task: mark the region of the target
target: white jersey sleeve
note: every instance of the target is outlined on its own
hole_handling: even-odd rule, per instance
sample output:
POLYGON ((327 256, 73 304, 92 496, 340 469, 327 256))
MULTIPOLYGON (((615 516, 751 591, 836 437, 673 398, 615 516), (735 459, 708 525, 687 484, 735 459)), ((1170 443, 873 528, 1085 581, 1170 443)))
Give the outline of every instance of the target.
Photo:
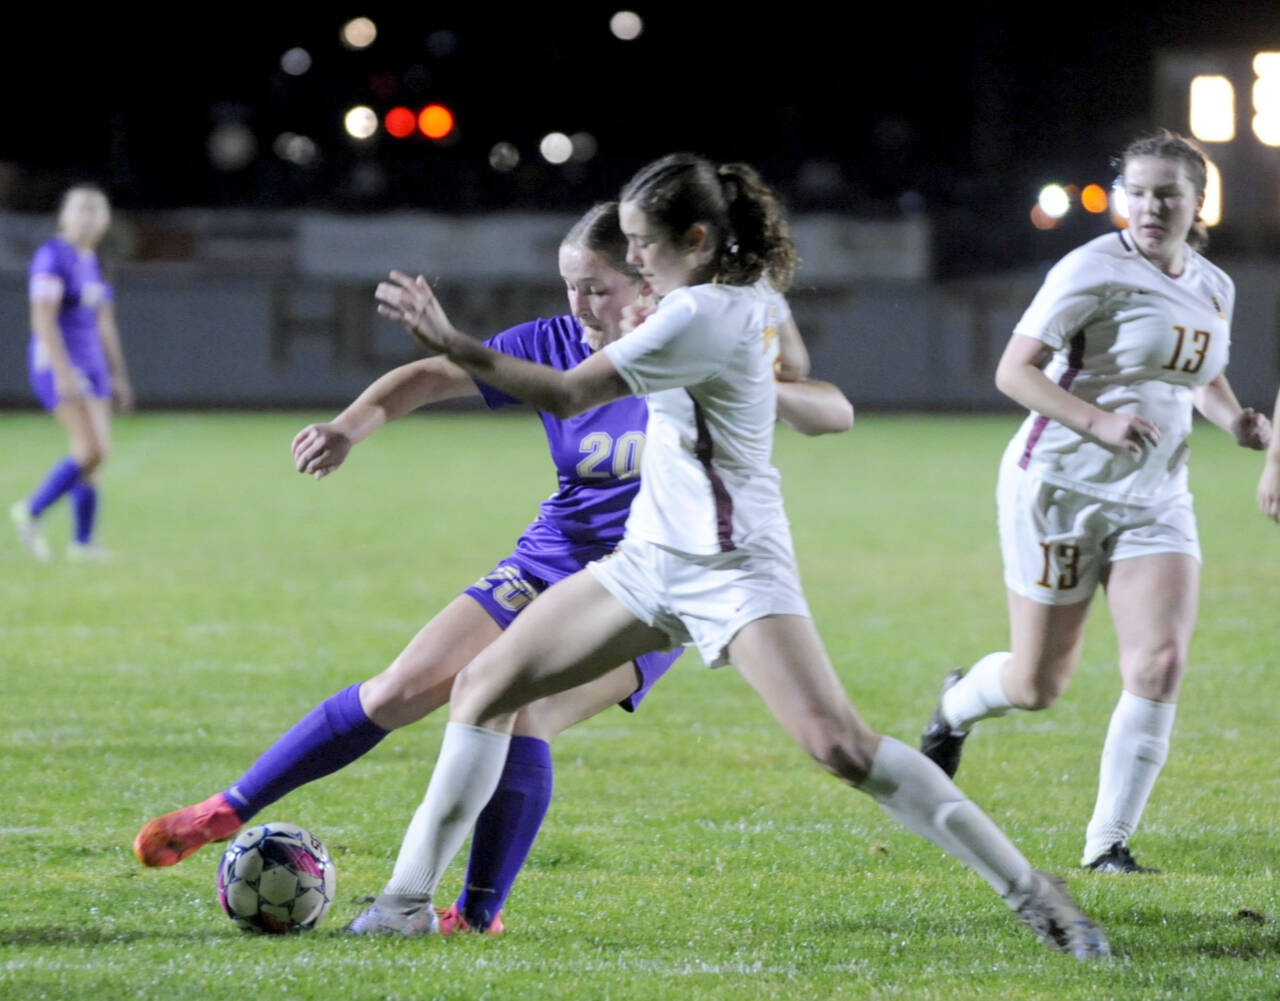
POLYGON ((1111 274, 1107 267, 1099 265, 1097 255, 1089 254, 1081 248, 1060 260, 1049 272, 1033 300, 1014 329, 1015 333, 1039 340, 1056 350, 1064 349, 1075 333, 1087 326, 1101 312, 1111 274))
POLYGON ((707 304, 697 302, 689 289, 679 289, 664 297, 657 311, 634 330, 618 340, 605 346, 604 350, 634 395, 647 395, 654 392, 696 384, 715 377, 725 369, 740 332, 707 316, 707 304))

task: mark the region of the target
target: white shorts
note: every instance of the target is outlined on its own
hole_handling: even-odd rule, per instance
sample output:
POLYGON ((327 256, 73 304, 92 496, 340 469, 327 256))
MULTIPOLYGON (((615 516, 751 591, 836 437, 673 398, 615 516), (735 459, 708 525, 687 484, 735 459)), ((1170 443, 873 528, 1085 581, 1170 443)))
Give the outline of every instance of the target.
POLYGON ((1113 562, 1160 553, 1182 553, 1202 561, 1191 495, 1185 492, 1150 506, 1128 505, 1107 501, 1048 483, 1036 475, 1008 462, 1002 464, 997 491, 997 512, 1006 586, 1017 594, 1045 605, 1071 605, 1090 599, 1100 582, 1105 584, 1113 562))
POLYGON ((625 538, 613 554, 586 566, 596 579, 640 620, 666 633, 673 645, 693 643, 710 668, 727 665, 727 646, 744 625, 775 613, 811 616, 800 583, 789 532, 785 529, 752 543, 751 548, 709 555, 697 555, 675 551, 644 541, 625 538))

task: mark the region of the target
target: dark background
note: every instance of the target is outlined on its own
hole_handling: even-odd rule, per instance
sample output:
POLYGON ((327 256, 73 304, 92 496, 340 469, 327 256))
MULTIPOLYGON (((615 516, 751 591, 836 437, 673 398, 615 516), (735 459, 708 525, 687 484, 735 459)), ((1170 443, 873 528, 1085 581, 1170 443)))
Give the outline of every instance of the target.
POLYGON ((441 211, 573 209, 613 193, 630 172, 653 156, 679 148, 753 162, 779 188, 794 211, 827 210, 877 218, 925 211, 939 222, 941 272, 1017 258, 1031 238, 1025 212, 1046 180, 1108 183, 1108 159, 1133 135, 1153 126, 1153 57, 1161 48, 1280 47, 1280 3, 1176 3, 1096 5, 953 4, 939 11, 909 5, 774 5, 764 17, 730 4, 637 6, 646 28, 636 42, 617 41, 607 30, 613 6, 566 7, 556 13, 494 5, 365 7, 340 15, 218 6, 169 11, 163 18, 52 9, 8 17, 9 57, 4 63, 5 123, 0 132, 0 201, 15 211, 46 211, 70 179, 97 179, 123 210, 185 206, 312 207, 351 212, 410 207, 441 211), (343 133, 342 114, 353 104, 418 106, 434 99, 454 110, 459 126, 451 141, 374 139, 360 144, 343 133), (245 123, 258 138, 258 156, 242 171, 213 169, 205 145, 212 128, 228 119, 245 123), (591 132, 600 150, 588 163, 551 167, 536 156, 537 139, 550 130, 591 132), (272 154, 272 138, 285 130, 311 136, 321 152, 314 166, 303 169, 272 154), (370 49, 352 52, 339 45, 340 25, 356 14, 373 18, 380 32, 370 49), (515 172, 500 174, 488 166, 489 149, 500 139, 516 144, 523 159, 515 172), (297 44, 311 52, 313 67, 301 78, 282 73, 279 56, 297 44))

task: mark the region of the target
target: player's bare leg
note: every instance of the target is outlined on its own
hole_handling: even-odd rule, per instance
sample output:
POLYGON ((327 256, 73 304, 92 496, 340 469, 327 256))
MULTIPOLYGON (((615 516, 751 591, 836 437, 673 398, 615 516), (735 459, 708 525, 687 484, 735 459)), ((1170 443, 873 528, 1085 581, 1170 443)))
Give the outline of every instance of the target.
POLYGON ((1112 716, 1103 748, 1096 805, 1087 829, 1082 865, 1099 872, 1128 873, 1151 871, 1134 860, 1128 845, 1168 753, 1177 700, 1198 609, 1199 563, 1187 554, 1165 553, 1117 561, 1112 567, 1107 594, 1116 630, 1123 689, 1112 716))

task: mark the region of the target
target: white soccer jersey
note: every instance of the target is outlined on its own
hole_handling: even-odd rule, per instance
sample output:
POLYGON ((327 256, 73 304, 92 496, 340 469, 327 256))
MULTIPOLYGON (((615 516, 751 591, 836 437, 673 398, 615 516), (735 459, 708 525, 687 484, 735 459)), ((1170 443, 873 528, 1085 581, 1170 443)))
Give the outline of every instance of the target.
POLYGON ((786 525, 777 470, 770 464, 776 409, 774 363, 778 355, 776 330, 790 314, 784 298, 762 283, 751 287, 707 284, 677 290, 664 297, 657 311, 636 329, 603 349, 634 394, 647 396, 649 413, 639 495, 633 500, 625 534, 689 554, 725 553, 749 544, 756 533, 786 525))
POLYGON ((1091 440, 1033 411, 1009 446, 1023 469, 1034 469, 1045 481, 1115 502, 1146 505, 1186 489, 1186 464, 1193 409, 1192 391, 1223 373, 1228 359, 1234 286, 1227 274, 1188 247, 1183 274, 1173 279, 1138 253, 1125 233, 1113 233, 1095 239, 1070 253, 1053 267, 1014 332, 1032 337, 1056 349, 1044 373, 1064 389, 1106 411, 1144 415, 1160 428, 1160 444, 1139 456, 1091 440))

